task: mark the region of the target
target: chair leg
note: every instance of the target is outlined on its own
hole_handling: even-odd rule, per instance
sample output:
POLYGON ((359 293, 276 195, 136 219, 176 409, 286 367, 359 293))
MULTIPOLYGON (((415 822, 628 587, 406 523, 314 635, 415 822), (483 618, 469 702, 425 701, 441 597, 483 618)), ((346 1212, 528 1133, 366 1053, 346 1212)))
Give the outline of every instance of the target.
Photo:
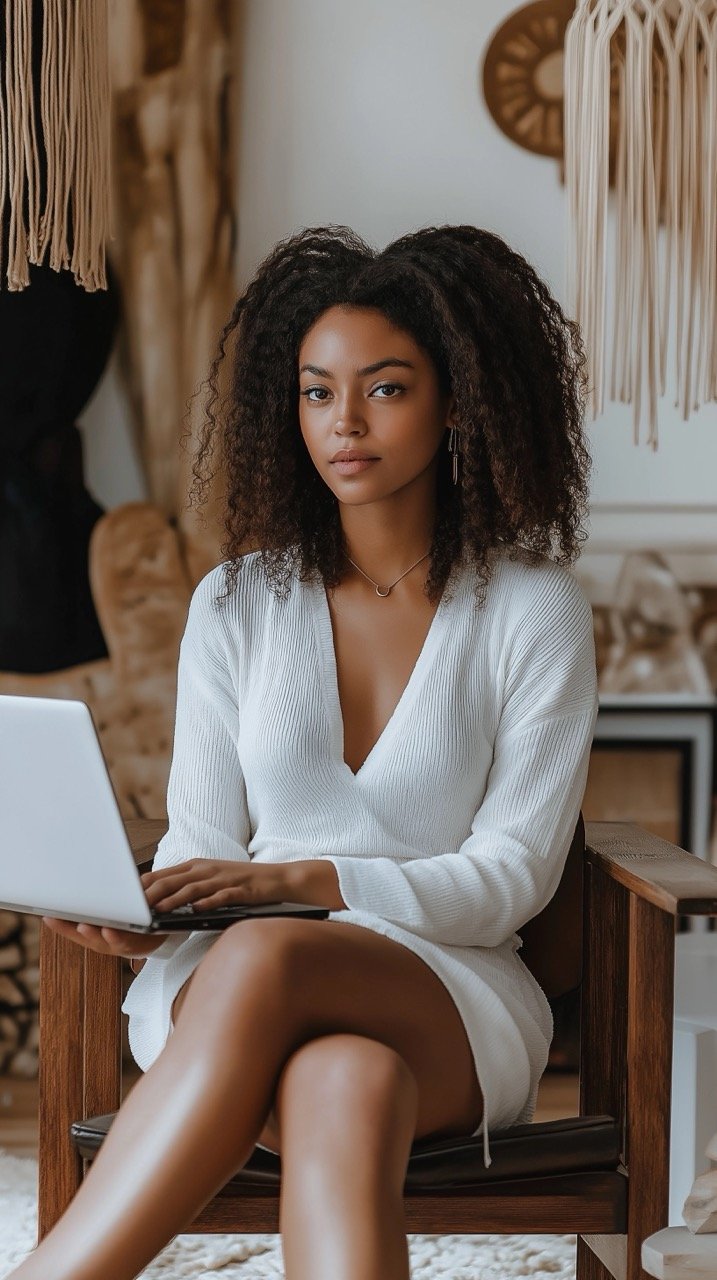
POLYGON ((117 1110, 121 1100, 121 959, 94 953, 42 926, 40 940, 38 1211, 38 1244, 60 1218, 82 1183, 85 1164, 70 1139, 72 1121, 117 1110))
POLYGON ((82 1180, 84 1164, 70 1141, 70 1123, 82 1113, 83 1091, 83 1061, 82 1028, 84 1001, 84 964, 82 947, 53 932, 43 924, 40 935, 39 1063, 38 1104, 38 1243, 56 1222, 72 1199, 82 1180))
POLYGON ((641 1244, 647 1236, 667 1226, 669 1211, 672 1049, 673 1031, 675 918, 651 903, 630 895, 627 1054, 627 1103, 626 1162, 629 1176, 627 1273, 626 1280, 647 1280, 647 1274, 641 1266, 641 1244))

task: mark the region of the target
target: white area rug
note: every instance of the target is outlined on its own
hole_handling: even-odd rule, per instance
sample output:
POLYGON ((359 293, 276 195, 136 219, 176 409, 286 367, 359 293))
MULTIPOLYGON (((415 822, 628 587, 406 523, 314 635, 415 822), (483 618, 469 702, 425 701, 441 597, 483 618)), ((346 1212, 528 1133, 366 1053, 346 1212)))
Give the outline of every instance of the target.
MULTIPOLYGON (((408 1238, 412 1280, 511 1280, 515 1277, 530 1277, 534 1280, 575 1280, 576 1235, 471 1236, 410 1234, 408 1238)), ((184 1235, 175 1236, 137 1280, 284 1280, 280 1235, 184 1235)), ((0 1280, 9 1275, 36 1244, 36 1218, 37 1160, 19 1157, 0 1151, 0 1280)))

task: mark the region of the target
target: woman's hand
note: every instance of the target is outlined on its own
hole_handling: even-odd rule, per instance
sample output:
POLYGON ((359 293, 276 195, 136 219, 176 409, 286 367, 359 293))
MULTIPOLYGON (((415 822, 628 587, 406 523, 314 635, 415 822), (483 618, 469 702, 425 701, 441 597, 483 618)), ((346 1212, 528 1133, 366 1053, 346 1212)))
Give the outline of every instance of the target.
POLYGON ((129 958, 147 956, 157 949, 168 935, 155 933, 148 935, 107 927, 43 916, 42 920, 51 930, 96 952, 129 958))
POLYGON ((296 869, 301 863, 249 863, 219 859, 194 858, 166 868, 145 872, 141 877, 148 903, 154 910, 169 911, 188 904, 202 910, 241 904, 261 904, 301 900, 292 896, 298 887, 299 879, 296 869))
MULTIPOLYGON (((294 902, 327 907, 332 910, 340 910, 346 907, 339 890, 336 870, 332 863, 321 859, 295 861, 288 863, 247 863, 216 859, 192 859, 167 868, 143 873, 141 879, 148 903, 153 909, 168 911, 187 904, 203 910, 231 905, 294 902)), ((150 935, 43 916, 46 927, 96 952, 131 958, 151 955, 169 935, 154 933, 150 935)), ((191 932, 191 916, 187 915, 187 929, 191 932)))
POLYGON ((339 891, 337 871, 331 862, 319 859, 300 859, 286 863, 260 863, 196 858, 156 871, 145 872, 141 878, 148 902, 153 909, 168 911, 187 904, 203 910, 238 904, 256 904, 291 902, 328 907, 332 911, 346 908, 339 891))

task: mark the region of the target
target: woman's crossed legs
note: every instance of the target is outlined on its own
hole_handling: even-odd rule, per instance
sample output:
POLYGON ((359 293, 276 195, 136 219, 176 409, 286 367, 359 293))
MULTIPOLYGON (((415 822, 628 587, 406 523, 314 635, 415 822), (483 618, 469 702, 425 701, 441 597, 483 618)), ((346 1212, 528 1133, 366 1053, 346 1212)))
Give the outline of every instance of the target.
POLYGON ((250 1156, 258 1140, 281 1151, 281 1234, 287 1280, 405 1280, 409 1276, 402 1189, 411 1145, 416 1138, 474 1132, 482 1116, 482 1100, 467 1036, 453 1001, 437 975, 406 947, 360 926, 337 922, 255 917, 232 925, 219 936, 175 1001, 175 1028, 157 1059, 127 1095, 75 1198, 55 1227, 14 1274, 11 1280, 107 1280, 132 1280, 174 1235, 190 1229, 193 1218, 250 1156))

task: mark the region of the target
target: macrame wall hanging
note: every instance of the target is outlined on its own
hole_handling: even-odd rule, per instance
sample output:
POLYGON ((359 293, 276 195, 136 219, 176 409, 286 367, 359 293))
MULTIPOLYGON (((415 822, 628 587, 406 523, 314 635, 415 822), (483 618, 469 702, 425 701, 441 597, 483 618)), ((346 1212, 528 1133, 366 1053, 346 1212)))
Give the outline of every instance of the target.
POLYGON ((607 365, 608 176, 610 163, 611 91, 617 98, 615 189, 614 301, 610 329, 609 377, 610 399, 633 403, 633 438, 638 444, 643 408, 647 407, 648 445, 658 447, 657 397, 665 394, 668 365, 668 341, 675 341, 676 404, 685 420, 705 402, 717 399, 717 0, 579 0, 566 30, 564 57, 564 161, 568 204, 568 277, 571 309, 582 328, 587 350, 593 418, 603 411, 607 365))
POLYGON ((30 284, 29 264, 48 263, 53 270, 71 269, 77 283, 89 291, 106 288, 105 247, 110 231, 110 112, 106 0, 6 0, 0 23, 0 226, 6 229, 0 249, 0 286, 18 292, 30 284))

